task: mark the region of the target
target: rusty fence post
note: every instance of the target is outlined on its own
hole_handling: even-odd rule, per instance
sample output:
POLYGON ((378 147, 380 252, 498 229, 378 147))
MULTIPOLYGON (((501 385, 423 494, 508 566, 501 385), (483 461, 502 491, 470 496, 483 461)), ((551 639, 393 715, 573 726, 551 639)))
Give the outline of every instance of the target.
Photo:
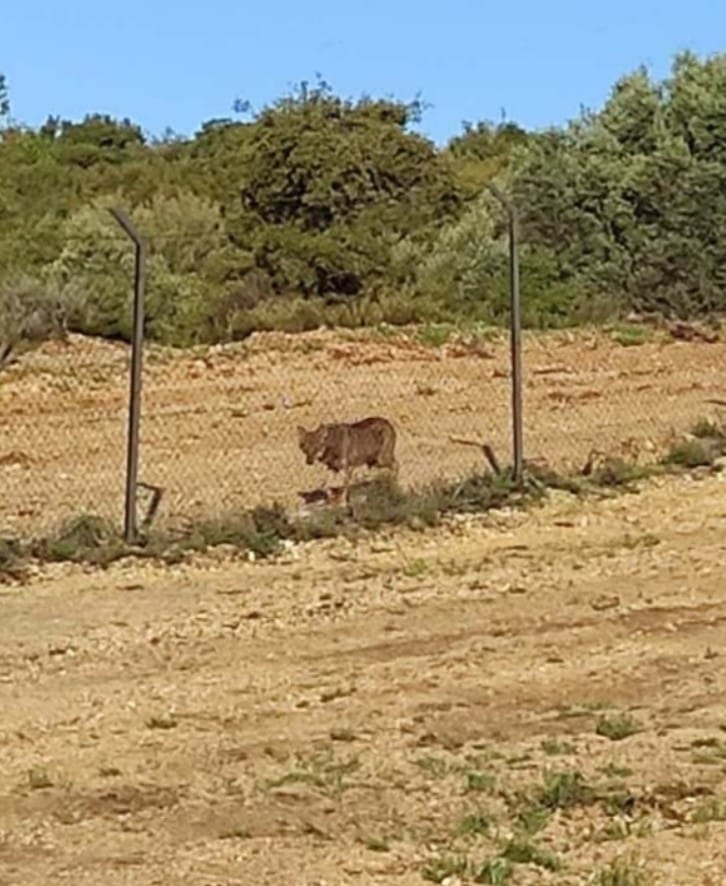
POLYGON ((488 189, 504 207, 508 215, 509 249, 510 326, 512 419, 513 473, 515 483, 519 485, 523 484, 524 466, 523 437, 522 351, 522 334, 520 292, 520 280, 518 246, 518 216, 516 208, 510 198, 494 185, 489 183, 488 189))
POLYGON ((131 359, 130 378, 125 496, 124 539, 129 544, 134 544, 137 540, 137 505, 140 420, 141 412, 142 362, 144 338, 144 303, 146 248, 145 242, 126 214, 120 209, 113 208, 108 210, 135 245, 135 262, 131 359))

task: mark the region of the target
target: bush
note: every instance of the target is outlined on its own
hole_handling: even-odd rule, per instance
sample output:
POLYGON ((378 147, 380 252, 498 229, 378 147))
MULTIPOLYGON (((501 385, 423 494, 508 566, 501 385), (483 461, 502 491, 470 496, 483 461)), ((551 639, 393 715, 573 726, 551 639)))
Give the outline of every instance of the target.
POLYGON ((9 359, 18 351, 47 340, 65 336, 67 317, 67 306, 62 298, 50 287, 45 286, 36 279, 22 277, 12 278, 0 283, 0 366, 9 359))

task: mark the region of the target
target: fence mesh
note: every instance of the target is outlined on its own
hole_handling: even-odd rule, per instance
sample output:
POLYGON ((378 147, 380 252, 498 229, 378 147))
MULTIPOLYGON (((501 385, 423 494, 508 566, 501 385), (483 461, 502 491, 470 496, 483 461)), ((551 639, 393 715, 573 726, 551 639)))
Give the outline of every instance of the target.
MULTIPOLYGON (((506 335, 431 341, 424 335, 318 332, 303 335, 263 334, 240 344, 184 352, 147 348, 142 403, 140 480, 165 490, 157 521, 170 525, 275 501, 292 508, 301 503, 300 493, 338 481, 321 465, 307 466, 297 444, 297 425, 312 428, 321 422, 351 421, 373 414, 391 419, 398 431, 399 480, 407 486, 463 476, 483 466, 481 451, 463 441, 487 442, 504 464, 510 461, 511 437, 509 353, 506 335)), ((72 337, 68 343, 50 343, 23 357, 0 376, 0 483, 0 533, 28 535, 44 532, 66 518, 87 512, 122 522, 127 411, 129 350, 125 345, 72 337)), ((562 469, 582 467, 592 449, 646 460, 656 458, 673 439, 715 408, 707 400, 724 396, 723 369, 726 345, 654 340, 627 347, 602 332, 560 332, 524 335, 525 456, 562 469)))

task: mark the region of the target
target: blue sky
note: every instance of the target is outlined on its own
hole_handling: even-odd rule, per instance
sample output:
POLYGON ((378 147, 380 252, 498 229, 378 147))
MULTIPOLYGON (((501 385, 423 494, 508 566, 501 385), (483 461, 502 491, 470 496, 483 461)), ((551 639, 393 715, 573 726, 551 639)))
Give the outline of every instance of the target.
POLYGON ((462 120, 500 119, 503 108, 508 118, 534 128, 562 122, 578 114, 580 106, 599 107, 617 76, 645 63, 657 77, 666 76, 673 53, 688 48, 705 55, 726 49, 726 0, 590 0, 519 0, 515 2, 404 0, 307 0, 247 3, 242 0, 125 0, 3 0, 0 22, 0 70, 8 79, 14 119, 34 126, 50 113, 73 119, 95 111, 130 117, 151 133, 160 134, 167 126, 185 135, 194 132, 205 119, 232 115, 231 106, 238 96, 258 107, 319 72, 339 93, 356 97, 364 92, 410 99, 419 93, 431 106, 420 128, 440 143, 460 130, 462 120))

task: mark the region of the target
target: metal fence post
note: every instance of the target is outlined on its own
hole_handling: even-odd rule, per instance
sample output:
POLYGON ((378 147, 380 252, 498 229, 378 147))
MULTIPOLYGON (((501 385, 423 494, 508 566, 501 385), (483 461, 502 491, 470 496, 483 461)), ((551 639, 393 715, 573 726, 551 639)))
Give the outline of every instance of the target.
POLYGON ((125 502, 124 537, 128 545, 137 541, 137 499, 140 419, 142 379, 142 361, 144 337, 144 299, 146 248, 144 240, 135 228, 127 215, 119 209, 111 208, 110 213, 135 245, 135 264, 131 362, 130 381, 125 502))
POLYGON ((508 216, 509 226, 509 276, 510 298, 510 336, 511 358, 512 400, 513 464, 514 483, 522 485, 524 470, 523 435, 522 355, 522 342, 519 265, 518 252, 518 216, 516 208, 510 198, 494 185, 489 183, 488 188, 504 207, 508 216))

